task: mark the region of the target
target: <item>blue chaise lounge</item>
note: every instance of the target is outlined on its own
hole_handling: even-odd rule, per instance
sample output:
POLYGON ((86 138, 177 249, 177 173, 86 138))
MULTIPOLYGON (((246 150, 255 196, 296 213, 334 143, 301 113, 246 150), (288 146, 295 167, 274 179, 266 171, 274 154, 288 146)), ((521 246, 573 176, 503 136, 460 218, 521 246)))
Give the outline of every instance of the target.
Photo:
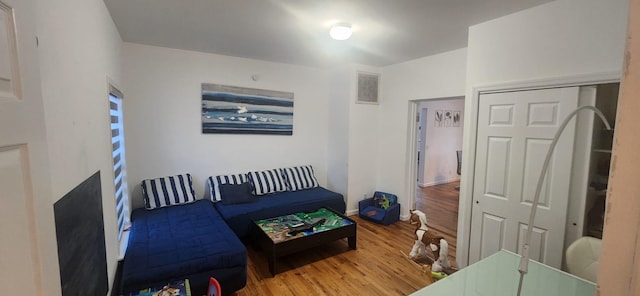
POLYGON ((210 276, 216 278, 220 284, 225 295, 242 288, 246 285, 247 271, 247 249, 227 225, 209 200, 195 200, 191 183, 191 176, 181 175, 142 181, 143 191, 147 208, 134 209, 131 217, 132 223, 127 251, 123 263, 121 292, 126 295, 131 292, 146 288, 165 285, 171 281, 189 279, 193 295, 205 295, 210 276))

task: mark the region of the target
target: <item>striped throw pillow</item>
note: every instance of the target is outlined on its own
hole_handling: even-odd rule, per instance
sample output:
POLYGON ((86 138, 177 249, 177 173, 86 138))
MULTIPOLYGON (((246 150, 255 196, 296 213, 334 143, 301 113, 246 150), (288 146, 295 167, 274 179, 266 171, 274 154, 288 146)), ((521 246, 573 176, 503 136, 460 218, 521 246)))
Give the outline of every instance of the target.
POLYGON ((248 176, 253 188, 253 194, 258 195, 263 195, 271 193, 282 192, 287 190, 286 183, 283 178, 279 170, 280 169, 271 169, 273 170, 257 171, 249 172, 248 176))
POLYGON ((220 175, 215 177, 211 176, 208 178, 208 182, 210 197, 211 202, 217 202, 221 201, 220 186, 218 185, 227 184, 241 184, 249 181, 246 174, 232 174, 230 175, 220 175))
POLYGON ((308 165, 309 166, 301 166, 281 169, 283 175, 287 183, 287 189, 290 191, 294 191, 318 187, 319 185, 314 173, 312 166, 308 165))
POLYGON ((192 186, 192 180, 190 174, 183 174, 181 175, 169 176, 160 178, 143 180, 141 184, 146 208, 149 209, 153 209, 168 206, 183 204, 192 202, 196 200, 195 196, 195 192, 192 186))

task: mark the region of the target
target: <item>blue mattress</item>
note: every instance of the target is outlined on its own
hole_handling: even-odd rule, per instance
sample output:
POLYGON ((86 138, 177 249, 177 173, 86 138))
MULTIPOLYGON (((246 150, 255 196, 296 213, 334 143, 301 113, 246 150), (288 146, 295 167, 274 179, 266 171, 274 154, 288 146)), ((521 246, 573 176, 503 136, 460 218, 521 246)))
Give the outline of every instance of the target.
POLYGON ((137 209, 132 212, 132 226, 130 232, 128 248, 124 260, 122 272, 122 291, 126 292, 164 284, 168 281, 189 278, 194 295, 201 295, 205 293, 209 277, 213 276, 219 281, 225 295, 246 286, 247 251, 245 247, 225 222, 208 200, 199 200, 189 204, 161 208, 152 210, 137 209))
POLYGON ((215 203, 216 208, 237 236, 244 240, 251 236, 253 229, 253 224, 252 220, 259 220, 299 212, 315 210, 321 207, 329 207, 341 213, 345 212, 346 206, 342 195, 321 187, 318 187, 305 190, 290 191, 260 196, 253 202, 237 204, 225 205, 220 202, 215 203))

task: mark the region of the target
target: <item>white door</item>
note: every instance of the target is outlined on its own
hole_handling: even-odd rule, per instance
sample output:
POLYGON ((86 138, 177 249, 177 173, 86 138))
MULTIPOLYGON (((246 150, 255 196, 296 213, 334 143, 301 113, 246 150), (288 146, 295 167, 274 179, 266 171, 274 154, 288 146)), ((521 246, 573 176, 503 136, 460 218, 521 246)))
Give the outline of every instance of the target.
MULTIPOLYGON (((578 106, 579 87, 485 94, 480 95, 472 212, 471 238, 469 258, 471 264, 502 249, 520 253, 527 228, 527 224, 536 185, 545 156, 555 132, 566 116, 578 106)), ((570 177, 575 129, 575 119, 565 130, 554 152, 542 189, 530 246, 530 255, 532 259, 560 268, 562 259, 565 228, 565 221, 570 185, 570 177)))
POLYGON ((0 0, 0 286, 4 295, 53 295, 60 294, 55 237, 52 203, 50 199, 47 153, 43 105, 40 90, 40 86, 35 28, 36 20, 35 0, 0 0))

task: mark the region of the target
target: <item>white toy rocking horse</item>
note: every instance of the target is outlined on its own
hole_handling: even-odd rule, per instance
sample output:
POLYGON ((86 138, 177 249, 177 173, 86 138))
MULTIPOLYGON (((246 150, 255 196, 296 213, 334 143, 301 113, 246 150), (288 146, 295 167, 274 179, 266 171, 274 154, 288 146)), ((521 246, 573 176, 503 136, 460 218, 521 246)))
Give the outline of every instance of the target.
POLYGON ((429 262, 431 260, 426 253, 426 246, 428 246, 434 256, 433 262, 431 268, 432 271, 437 272, 450 269, 450 264, 448 258, 448 244, 444 237, 435 235, 428 230, 426 216, 422 211, 416 210, 410 210, 410 217, 409 222, 416 225, 415 236, 416 234, 416 240, 410 253, 409 257, 413 260, 420 258, 428 258, 429 262))

